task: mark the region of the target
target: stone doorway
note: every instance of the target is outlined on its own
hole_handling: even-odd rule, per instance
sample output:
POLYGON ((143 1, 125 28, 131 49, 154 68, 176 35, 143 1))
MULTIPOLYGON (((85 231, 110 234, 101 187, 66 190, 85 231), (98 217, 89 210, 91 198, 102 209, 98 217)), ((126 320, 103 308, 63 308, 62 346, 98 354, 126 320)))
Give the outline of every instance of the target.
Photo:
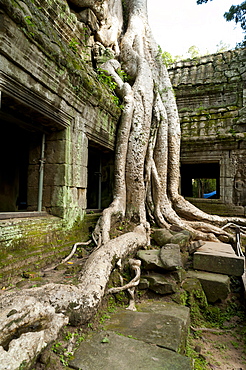
POLYGON ((113 186, 114 164, 114 155, 112 151, 107 150, 101 146, 97 145, 93 142, 89 142, 88 151, 88 174, 87 197, 87 210, 100 210, 105 208, 109 206, 112 201, 113 197, 113 186))
POLYGON ((195 163, 181 164, 181 194, 186 197, 200 198, 209 199, 220 199, 220 166, 219 162, 216 163, 195 163))
POLYGON ((35 133, 26 130, 11 122, 2 122, 1 126, 0 147, 0 212, 14 212, 27 210, 28 202, 27 203, 28 183, 28 173, 29 159, 30 143, 35 143, 35 133))

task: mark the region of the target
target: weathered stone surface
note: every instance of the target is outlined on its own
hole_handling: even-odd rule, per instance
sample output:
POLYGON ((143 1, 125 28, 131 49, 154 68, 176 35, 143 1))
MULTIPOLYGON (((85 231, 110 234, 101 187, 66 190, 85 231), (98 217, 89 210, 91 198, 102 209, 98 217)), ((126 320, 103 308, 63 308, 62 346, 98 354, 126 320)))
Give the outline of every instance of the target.
POLYGON ((206 242, 203 246, 198 249, 194 254, 193 265, 194 269, 224 274, 229 275, 238 276, 242 276, 244 272, 245 261, 244 257, 238 257, 235 253, 233 249, 230 244, 222 243, 210 242, 206 242))
POLYGON ((245 164, 245 146, 237 146, 238 140, 246 141, 242 134, 245 130, 245 105, 241 98, 244 94, 244 85, 245 75, 241 73, 241 67, 245 62, 245 50, 239 49, 196 59, 188 62, 184 61, 176 63, 169 68, 169 75, 175 92, 181 123, 182 136, 181 155, 181 163, 198 164, 220 161, 220 169, 215 177, 220 176, 220 193, 218 199, 210 199, 194 198, 192 191, 192 179, 198 173, 194 168, 189 175, 187 171, 182 172, 181 164, 181 194, 190 197, 189 201, 205 212, 227 216, 245 216, 244 206, 246 199, 245 185, 246 181, 245 164), (187 181, 184 188, 183 180, 187 181), (226 155, 230 150, 230 156, 226 155))
POLYGON ((106 326, 106 330, 112 330, 127 336, 131 336, 136 339, 144 341, 148 343, 155 344, 161 347, 172 350, 176 352, 183 353, 185 349, 185 346, 188 333, 189 321, 189 309, 184 306, 180 306, 174 303, 160 302, 151 302, 147 301, 138 305, 139 312, 135 312, 123 309, 112 315, 110 321, 106 326))
POLYGON ((157 370, 161 369, 170 370, 190 370, 193 368, 191 359, 169 350, 148 344, 138 340, 121 336, 109 331, 108 331, 95 334, 90 340, 81 343, 75 355, 75 358, 70 362, 70 366, 76 369, 96 370, 103 369, 117 370, 121 369, 152 370, 157 370))
POLYGON ((197 278, 201 283, 203 289, 207 298, 207 301, 213 303, 217 301, 218 300, 225 300, 230 292, 230 280, 229 276, 225 275, 206 272, 200 271, 188 271, 188 276, 197 278))
POLYGON ((167 244, 161 248, 160 253, 160 259, 162 263, 164 268, 171 271, 176 269, 178 267, 182 267, 182 263, 181 259, 180 248, 178 244, 173 244, 169 243, 171 244, 167 244))
POLYGON ((78 13, 78 20, 88 25, 91 29, 94 32, 98 31, 99 27, 98 25, 97 18, 91 9, 88 8, 78 13))
POLYGON ((201 315, 200 310, 201 309, 207 308, 207 304, 208 305, 206 296, 201 284, 201 283, 198 278, 193 277, 189 277, 184 280, 182 284, 182 288, 184 289, 187 294, 186 299, 183 294, 183 296, 189 304, 191 308, 191 315, 195 315, 196 319, 198 319, 200 315, 201 315))
POLYGON ((151 273, 148 275, 141 276, 149 281, 149 289, 159 294, 163 294, 163 295, 172 293, 176 292, 176 283, 173 278, 169 276, 156 273, 151 273))
POLYGON ((147 269, 148 270, 159 268, 162 268, 163 270, 163 266, 159 256, 160 252, 160 250, 139 250, 137 254, 138 258, 141 259, 143 268, 147 269))
POLYGON ((181 250, 183 250, 188 246, 190 238, 190 234, 187 234, 183 232, 179 232, 179 233, 174 234, 170 240, 170 243, 175 244, 179 244, 181 250))
POLYGON ((170 231, 164 228, 162 229, 157 229, 153 232, 152 237, 152 238, 159 246, 163 246, 167 243, 169 243, 173 235, 170 232, 170 231))
POLYGON ((141 278, 138 287, 140 290, 147 289, 149 288, 149 281, 147 279, 143 278, 141 278))
POLYGON ((198 241, 195 241, 191 243, 190 242, 189 249, 189 253, 191 254, 195 252, 195 251, 203 245, 204 245, 205 242, 201 240, 196 240, 198 241))

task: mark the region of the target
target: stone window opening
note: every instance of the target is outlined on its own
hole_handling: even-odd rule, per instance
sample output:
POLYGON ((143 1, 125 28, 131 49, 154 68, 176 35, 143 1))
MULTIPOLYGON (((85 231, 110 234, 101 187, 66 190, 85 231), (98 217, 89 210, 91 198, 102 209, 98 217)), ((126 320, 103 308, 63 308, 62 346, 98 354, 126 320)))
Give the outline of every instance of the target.
POLYGON ((208 162, 210 163, 181 163, 181 194, 185 197, 208 199, 220 199, 220 166, 219 162, 214 163, 208 162))
POLYGON ((0 158, 0 219, 47 216, 49 214, 63 218, 65 208, 63 204, 58 203, 56 195, 64 185, 61 181, 64 177, 64 161, 61 155, 65 156, 65 130, 49 130, 44 131, 41 125, 25 126, 24 122, 15 120, 14 117, 7 117, 1 114, 0 158), (41 164, 43 165, 43 184, 40 185, 40 172, 41 164), (41 163, 42 152, 42 142, 45 135, 45 141, 43 157, 43 163, 41 163), (39 191, 41 185, 41 195, 39 191))
POLYGON ((40 163, 39 164, 41 154, 40 149, 43 134, 34 130, 28 130, 13 122, 2 120, 1 125, 0 150, 0 219, 7 218, 24 217, 28 211, 28 218, 34 211, 38 212, 38 198, 34 200, 33 192, 36 193, 35 189, 36 183, 35 179, 38 179, 40 163))

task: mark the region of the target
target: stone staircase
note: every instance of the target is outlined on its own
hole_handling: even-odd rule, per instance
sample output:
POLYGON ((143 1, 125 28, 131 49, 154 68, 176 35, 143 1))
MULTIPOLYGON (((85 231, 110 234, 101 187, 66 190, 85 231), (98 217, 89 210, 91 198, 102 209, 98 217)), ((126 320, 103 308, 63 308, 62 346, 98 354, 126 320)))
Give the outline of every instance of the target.
MULTIPOLYGON (((149 370, 188 370, 193 369, 193 360, 185 356, 185 351, 190 321, 189 307, 160 299, 160 300, 146 300, 137 305, 137 312, 119 308, 116 313, 112 315, 104 331, 94 333, 90 338, 80 344, 74 358, 69 365, 74 369, 95 370, 99 369, 122 370, 134 369, 149 370)), ((230 292, 230 276, 242 277, 246 287, 245 266, 245 258, 236 255, 231 245, 225 243, 203 242, 195 242, 196 247, 192 249, 189 240, 189 235, 178 232, 171 235, 165 234, 165 244, 159 241, 160 249, 140 250, 137 257, 141 259, 143 269, 139 289, 150 290, 156 293, 161 297, 167 295, 177 298, 181 290, 185 290, 190 294, 189 289, 196 289, 199 284, 206 296, 208 302, 213 303, 227 298, 230 292), (189 268, 183 269, 182 265, 188 261, 189 268)))
POLYGON ((146 301, 138 306, 138 312, 125 309, 120 309, 114 314, 106 325, 104 331, 94 333, 92 337, 81 343, 75 354, 74 360, 70 361, 69 366, 75 369, 98 370, 96 369, 125 370, 136 369, 143 370, 188 370, 193 369, 193 364, 192 360, 184 355, 189 326, 189 308, 173 303, 158 301, 146 301))

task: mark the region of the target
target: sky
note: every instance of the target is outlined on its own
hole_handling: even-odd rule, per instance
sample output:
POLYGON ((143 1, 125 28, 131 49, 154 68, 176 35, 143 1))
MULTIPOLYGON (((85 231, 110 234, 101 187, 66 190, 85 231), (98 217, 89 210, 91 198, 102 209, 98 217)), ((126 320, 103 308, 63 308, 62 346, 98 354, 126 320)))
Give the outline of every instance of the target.
POLYGON ((163 51, 168 51, 172 56, 181 55, 187 55, 188 49, 194 45, 199 48, 200 54, 213 53, 217 51, 220 41, 224 44, 229 45, 229 49, 235 48, 237 42, 243 41, 243 34, 240 26, 236 26, 234 21, 227 22, 223 16, 229 9, 232 4, 236 5, 242 2, 239 0, 214 0, 202 5, 197 5, 195 0, 148 0, 148 6, 149 22, 156 41, 160 46, 163 51))

